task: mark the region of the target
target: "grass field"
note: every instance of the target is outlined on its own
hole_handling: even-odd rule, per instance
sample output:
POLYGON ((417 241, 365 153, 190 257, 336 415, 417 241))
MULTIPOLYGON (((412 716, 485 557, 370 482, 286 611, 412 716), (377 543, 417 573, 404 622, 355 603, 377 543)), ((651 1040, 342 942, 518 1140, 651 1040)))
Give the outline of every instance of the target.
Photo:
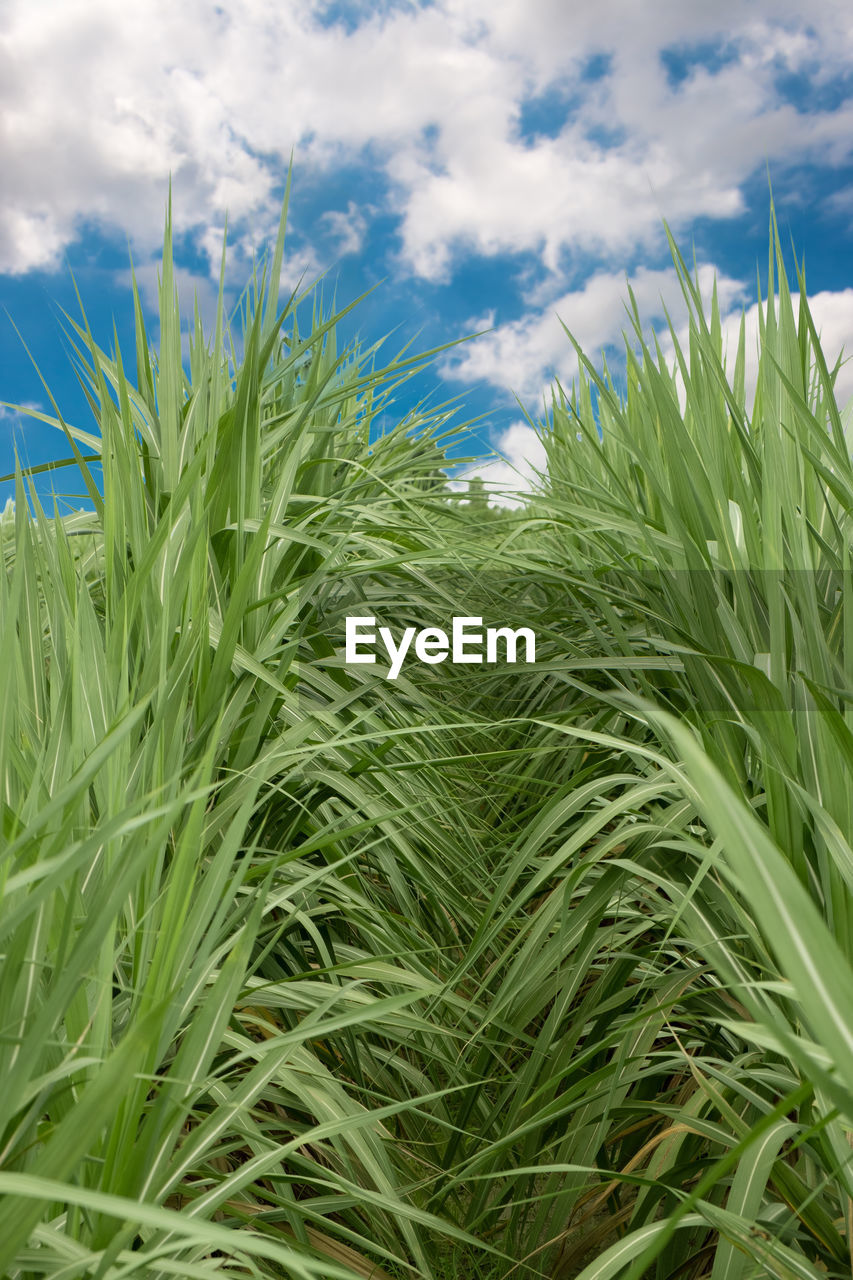
POLYGON ((205 335, 197 318, 185 359, 167 226, 155 355, 135 289, 136 353, 104 353, 82 319, 72 331, 96 426, 90 432, 55 416, 87 480, 91 510, 61 517, 38 506, 19 475, 15 508, 2 517, 0 747, 3 852, 0 861, 0 1275, 11 1280, 212 1277, 657 1280, 850 1277, 853 1261, 853 623, 851 447, 800 280, 793 302, 773 225, 755 397, 745 394, 746 338, 725 354, 716 297, 703 300, 673 245, 690 313, 689 342, 672 367, 645 343, 637 309, 624 394, 582 354, 577 386, 555 389, 544 436, 549 474, 519 508, 494 511, 446 484, 443 459, 461 434, 441 408, 395 416, 394 393, 424 359, 335 347, 335 316, 278 295, 285 221, 268 269, 248 283, 236 315, 205 335), (417 626, 463 614, 536 627, 537 663, 528 667, 407 666, 395 682, 341 659, 345 615, 370 614, 417 626))

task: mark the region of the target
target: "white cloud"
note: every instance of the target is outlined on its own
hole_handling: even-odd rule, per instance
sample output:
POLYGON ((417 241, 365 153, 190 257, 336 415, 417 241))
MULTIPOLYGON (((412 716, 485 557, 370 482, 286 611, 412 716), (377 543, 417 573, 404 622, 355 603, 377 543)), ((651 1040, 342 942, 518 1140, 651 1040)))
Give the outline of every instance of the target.
POLYGON ((552 270, 564 250, 617 253, 660 237, 663 215, 677 226, 698 215, 728 217, 743 209, 742 182, 767 160, 780 167, 805 156, 832 164, 849 154, 852 113, 849 103, 836 111, 803 115, 778 98, 773 85, 780 58, 799 67, 805 46, 825 76, 831 67, 841 68, 837 50, 817 34, 795 39, 765 23, 744 24, 742 5, 729 20, 721 11, 701 22, 666 3, 653 23, 642 6, 604 2, 593 6, 534 6, 531 32, 516 5, 495 5, 493 24, 497 30, 487 45, 494 58, 510 68, 510 92, 518 94, 519 70, 526 69, 525 85, 540 86, 552 76, 567 80, 583 102, 559 135, 525 147, 507 126, 507 115, 481 96, 446 123, 438 139, 430 168, 403 175, 410 190, 404 208, 403 234, 407 256, 423 275, 445 276, 451 247, 458 242, 483 251, 537 249, 552 270), (670 87, 658 55, 665 44, 712 35, 725 36, 740 53, 736 60, 713 74, 700 66, 679 86, 670 87), (608 75, 585 85, 577 77, 582 57, 603 46, 612 56, 608 75), (595 127, 620 131, 624 140, 608 148, 589 134, 595 127), (549 22, 535 23, 546 8, 549 22))
MULTIPOLYGON (((573 350, 552 310, 520 319, 472 342, 447 370, 452 376, 472 381, 480 379, 513 390, 534 413, 537 400, 545 416, 553 372, 567 389, 578 372, 573 350)), ((600 274, 592 278, 583 289, 560 298, 554 306, 568 320, 585 353, 600 371, 599 351, 604 347, 618 347, 612 368, 623 364, 618 354, 624 350, 622 328, 633 338, 633 330, 621 305, 626 296, 624 277, 600 274), (615 318, 621 314, 626 321, 619 328, 615 318)), ((853 414, 853 331, 853 288, 836 291, 821 291, 809 297, 809 307, 830 372, 840 356, 844 357, 834 388, 838 407, 853 414)), ((663 324, 663 301, 674 324, 676 338, 689 363, 689 337, 681 291, 674 271, 642 271, 632 281, 646 341, 656 329, 664 356, 674 368, 674 347, 668 327, 663 324)), ((546 465, 544 447, 538 433, 525 423, 517 422, 498 438, 496 449, 504 458, 475 466, 466 475, 480 475, 494 492, 528 488, 546 465)), ((730 377, 733 373, 742 315, 744 320, 745 398, 748 414, 752 408, 758 376, 758 302, 743 309, 745 291, 738 282, 724 276, 717 278, 724 360, 730 377)), ((714 273, 709 263, 699 267, 699 284, 707 315, 714 273)), ((795 315, 799 304, 799 294, 791 294, 795 315)), ((683 388, 678 382, 683 406, 683 388)))
POLYGON ((336 241, 335 250, 338 256, 356 253, 361 249, 367 229, 367 220, 364 213, 350 200, 346 211, 330 211, 324 214, 321 220, 325 227, 336 241))
POLYGON ((453 482, 454 487, 463 488, 475 475, 482 478, 493 504, 505 506, 517 505, 515 494, 529 490, 547 470, 544 444, 538 433, 527 423, 519 421, 514 423, 499 436, 494 448, 500 457, 472 466, 453 482))
POLYGON ((0 421, 10 425, 14 427, 31 421, 26 411, 46 412, 45 406, 38 402, 31 400, 25 400, 18 406, 0 402, 0 421))
MULTIPOLYGON (((598 368, 602 350, 614 347, 623 351, 622 331, 632 332, 632 321, 625 308, 628 297, 625 273, 598 272, 580 288, 560 295, 543 309, 532 311, 466 344, 442 365, 445 374, 469 383, 482 380, 508 390, 533 407, 547 391, 555 374, 566 387, 577 375, 577 359, 562 324, 574 335, 585 354, 598 368)), ((664 306, 676 325, 684 306, 681 288, 673 268, 657 270, 642 267, 633 273, 630 281, 647 338, 653 321, 659 329, 664 323, 664 306)), ((717 279, 718 298, 723 312, 745 295, 741 283, 719 272, 717 279)), ((710 298, 715 269, 709 263, 699 266, 699 286, 704 298, 710 298)))
MULTIPOLYGON (((681 287, 674 268, 657 270, 641 267, 628 278, 622 273, 596 272, 579 288, 558 295, 545 306, 531 309, 517 319, 503 324, 461 346, 442 363, 444 375, 468 383, 483 381, 512 393, 533 409, 548 395, 555 375, 566 387, 577 377, 578 363, 563 324, 573 335, 586 355, 599 370, 601 353, 616 354, 616 365, 624 349, 623 332, 633 341, 633 322, 626 309, 630 282, 647 342, 657 332, 664 354, 671 360, 675 353, 664 314, 673 322, 679 344, 686 350, 688 338, 686 311, 681 287)), ((707 262, 698 265, 698 284, 707 315, 715 278, 721 315, 724 349, 729 349, 733 368, 742 311, 745 319, 745 379, 748 406, 752 402, 757 376, 758 304, 748 302, 755 285, 734 279, 707 262)), ((809 305, 830 370, 841 353, 853 357, 853 288, 835 291, 824 290, 809 296, 809 305)), ((853 358, 843 362, 836 384, 836 396, 841 406, 853 397, 853 358)), ((472 332, 494 325, 494 312, 469 320, 465 331, 472 332)), ((796 313, 800 294, 791 294, 796 313)))
MULTIPOLYGON (((853 288, 838 291, 822 291, 808 297, 808 305, 819 337, 822 353, 831 372, 840 355, 843 359, 835 384, 835 397, 842 410, 853 397, 853 344, 853 288)), ((752 408, 758 376, 758 352, 759 338, 758 305, 756 301, 744 311, 745 400, 748 413, 752 408)), ((721 325, 724 351, 727 355, 726 366, 729 373, 733 372, 742 314, 740 309, 725 313, 724 309, 721 325)), ((660 342, 665 356, 671 360, 675 354, 671 339, 667 333, 660 342)), ((680 346, 686 353, 688 340, 687 325, 679 326, 676 335, 680 346)), ((795 292, 791 297, 796 316, 799 304, 799 294, 795 292)), ((766 298, 761 309, 766 311, 766 298)))
POLYGON ((853 320, 853 288, 840 291, 822 291, 810 297, 808 301, 820 338, 823 351, 831 370, 840 353, 845 357, 838 375, 835 388, 837 400, 842 407, 853 397, 853 320))
MULTIPOLYGON (((801 114, 779 98, 774 80, 783 66, 823 83, 850 65, 853 25, 839 0, 815 0, 805 22, 794 0, 725 0, 714 7, 655 0, 654 12, 629 0, 439 0, 429 5, 357 4, 349 26, 322 24, 323 4, 284 5, 275 0, 228 0, 216 8, 201 0, 142 0, 130 6, 97 0, 7 0, 0 50, 3 192, 0 198, 0 270, 16 272, 55 265, 86 219, 128 232, 138 252, 153 252, 159 244, 166 179, 174 176, 176 225, 207 246, 225 211, 256 244, 274 222, 273 193, 292 150, 308 174, 364 157, 392 182, 393 211, 400 217, 401 257, 409 269, 436 280, 446 276, 460 247, 487 253, 531 249, 555 272, 563 255, 592 249, 612 256, 659 239, 662 214, 678 226, 699 215, 726 217, 741 210, 743 182, 768 159, 772 169, 801 159, 833 165, 850 156, 853 107, 801 114), (522 101, 557 83, 577 100, 559 136, 524 141, 517 130, 522 101), (670 83, 659 54, 665 48, 700 41, 725 42, 731 60, 713 72, 700 64, 677 86, 670 83), (585 79, 582 70, 596 53, 610 58, 604 75, 585 79), (612 146, 601 141, 601 130, 617 131, 612 146)), ((341 231, 337 253, 355 252, 364 230, 350 210, 325 228, 341 231)))
POLYGON ((26 467, 30 461, 28 449, 29 437, 38 432, 38 426, 28 410, 43 414, 52 412, 50 407, 32 400, 24 400, 20 406, 0 403, 0 440, 5 450, 5 457, 0 472, 12 475, 19 462, 22 467, 26 467))

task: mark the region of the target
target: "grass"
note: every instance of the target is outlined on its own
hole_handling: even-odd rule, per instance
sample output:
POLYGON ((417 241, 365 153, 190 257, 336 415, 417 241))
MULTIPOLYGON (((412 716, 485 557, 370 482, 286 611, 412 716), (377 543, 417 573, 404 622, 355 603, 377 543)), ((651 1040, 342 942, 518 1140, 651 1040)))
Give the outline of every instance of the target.
POLYGON ((0 690, 2 804, 0 1034, 0 1275, 38 1277, 360 1277, 750 1280, 849 1276, 853 1262, 851 906, 850 449, 801 281, 795 307, 773 225, 757 394, 746 404, 744 335, 726 364, 715 298, 708 311, 673 244, 692 318, 677 377, 635 324, 624 397, 586 358, 571 394, 557 386, 544 435, 549 473, 520 510, 495 514, 449 490, 441 466, 454 437, 447 410, 420 406, 387 431, 396 388, 429 358, 336 349, 335 318, 312 299, 278 298, 285 219, 268 269, 253 276, 230 322, 221 302, 212 336, 196 320, 185 363, 167 223, 155 355, 135 288, 135 368, 98 347, 84 319, 69 323, 96 430, 54 418, 86 479, 93 511, 46 514, 19 474, 14 515, 1 521, 0 623, 7 675, 0 690), (457 614, 532 621, 540 642, 533 668, 405 667, 395 683, 341 662, 344 616, 357 611, 424 625, 457 614))

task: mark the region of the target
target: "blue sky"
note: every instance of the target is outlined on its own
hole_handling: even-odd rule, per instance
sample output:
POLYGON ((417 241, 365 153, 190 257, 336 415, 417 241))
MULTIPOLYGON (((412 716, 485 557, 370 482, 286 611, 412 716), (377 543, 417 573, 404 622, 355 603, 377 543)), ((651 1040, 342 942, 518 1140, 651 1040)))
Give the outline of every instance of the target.
MULTIPOLYGON (((497 449, 523 474, 542 454, 515 397, 537 418, 551 377, 571 382, 574 364, 558 315, 594 358, 603 348, 618 363, 628 275, 649 325, 663 328, 663 302, 678 316, 678 291, 661 221, 666 218, 708 290, 715 274, 728 327, 755 315, 756 267, 766 279, 769 169, 783 241, 805 256, 809 293, 828 356, 853 349, 853 20, 845 3, 817 0, 807 12, 786 0, 723 1, 714 7, 666 0, 473 0, 320 2, 160 0, 6 0, 0 37, 0 400, 48 409, 47 397, 11 322, 20 330, 66 417, 89 429, 92 421, 65 353, 58 309, 76 314, 71 267, 98 341, 110 348, 114 319, 122 346, 131 353, 128 248, 151 307, 170 173, 183 303, 211 314, 225 214, 230 227, 229 289, 242 285, 252 256, 275 232, 289 156, 295 157, 285 284, 326 272, 325 292, 343 304, 379 285, 345 324, 345 336, 372 341, 394 330, 388 354, 408 340, 429 348, 484 328, 492 331, 447 353, 411 387, 411 397, 459 398, 458 422, 477 418, 469 452, 497 449)), ((0 475, 13 469, 15 447, 33 465, 68 452, 59 433, 0 409, 0 475)), ((512 480, 508 464, 492 461, 481 468, 490 481, 512 480)), ((843 369, 838 397, 853 397, 853 372, 843 369)), ((58 473, 57 489, 74 488, 70 473, 58 473)))

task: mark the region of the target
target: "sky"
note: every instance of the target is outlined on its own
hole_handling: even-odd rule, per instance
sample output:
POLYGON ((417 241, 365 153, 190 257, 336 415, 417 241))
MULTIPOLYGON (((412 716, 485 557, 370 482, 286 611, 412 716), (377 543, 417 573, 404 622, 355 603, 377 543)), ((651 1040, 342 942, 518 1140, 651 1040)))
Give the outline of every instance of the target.
MULTIPOLYGON (((0 402, 51 411, 35 362, 67 419, 91 430, 92 420, 68 357, 61 309, 78 316, 75 281, 97 340, 109 350, 115 332, 132 365, 131 254, 153 325, 157 270, 170 179, 182 303, 189 314, 195 292, 206 318, 213 310, 226 214, 231 299, 276 231, 290 156, 293 166, 284 284, 323 276, 324 298, 344 305, 373 290, 342 324, 341 337, 373 342, 386 336, 389 359, 408 341, 417 351, 471 338, 440 354, 406 394, 458 405, 454 421, 472 425, 460 447, 490 482, 522 484, 544 460, 535 430, 554 376, 569 386, 577 368, 563 324, 597 364, 603 352, 618 372, 629 280, 648 328, 665 332, 664 306, 680 325, 680 294, 663 225, 667 221, 707 295, 715 277, 727 333, 735 334, 743 311, 754 335, 759 276, 766 287, 770 190, 793 278, 792 247, 805 264, 809 298, 828 358, 853 350, 853 13, 838 0, 813 0, 805 18, 800 0, 719 0, 715 6, 671 0, 225 0, 219 5, 192 0, 0 0, 0 402)), ((68 455, 63 436, 12 408, 0 407, 0 475, 13 471, 16 451, 30 465, 68 455)), ((839 375, 839 400, 853 397, 853 360, 839 375)), ((57 472, 52 483, 74 501, 72 473, 57 472)), ((1 482, 0 506, 13 487, 1 482)))

